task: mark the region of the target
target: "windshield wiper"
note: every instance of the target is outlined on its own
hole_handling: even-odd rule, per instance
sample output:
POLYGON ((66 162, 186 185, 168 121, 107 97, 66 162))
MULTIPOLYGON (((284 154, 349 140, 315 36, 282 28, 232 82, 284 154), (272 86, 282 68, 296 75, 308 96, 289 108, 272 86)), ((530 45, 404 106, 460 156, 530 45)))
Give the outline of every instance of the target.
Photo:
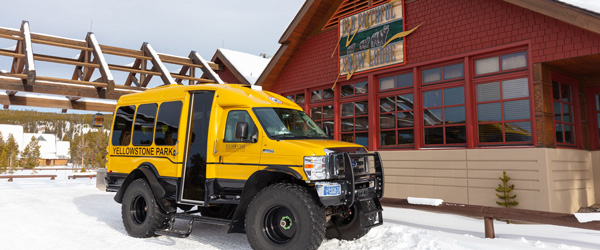
POLYGON ((285 137, 286 138, 293 138, 296 136, 292 133, 285 133, 281 134, 273 135, 273 137, 277 139, 278 142, 280 139, 285 137))

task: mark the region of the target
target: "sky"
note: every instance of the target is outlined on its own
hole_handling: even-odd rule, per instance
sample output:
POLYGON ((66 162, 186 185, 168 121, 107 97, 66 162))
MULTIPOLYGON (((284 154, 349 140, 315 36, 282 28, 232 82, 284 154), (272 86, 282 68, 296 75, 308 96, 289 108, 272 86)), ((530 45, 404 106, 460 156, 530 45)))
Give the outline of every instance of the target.
MULTIPOLYGON (((207 60, 210 60, 218 48, 225 48, 257 55, 263 53, 273 56, 279 47, 278 41, 303 4, 305 0, 267 0, 255 1, 233 0, 220 1, 188 0, 159 1, 155 0, 92 0, 21 0, 3 2, 0 18, 0 27, 19 29, 23 20, 28 20, 31 32, 40 33, 75 39, 85 39, 87 32, 92 31, 100 44, 139 50, 144 42, 149 42, 158 53, 187 57, 192 50, 196 51, 207 60)), ((57 77, 71 77, 74 67, 36 61, 36 68, 38 75, 57 77)), ((34 44, 33 49, 35 53, 48 54, 71 58, 77 57, 79 51, 34 44)), ((105 55, 108 63, 126 65, 132 63, 132 59, 109 55, 105 55)), ((0 56, 0 70, 9 70, 12 62, 8 57, 0 56)), ((0 48, 9 49, 17 44, 14 40, 0 39, 0 48)), ((111 71, 117 81, 127 73, 111 71)), ((176 71, 177 67, 166 65, 170 71, 176 71)), ((58 112, 53 109, 39 111, 58 112)), ((159 77, 154 77, 153 81, 159 81, 159 77)))

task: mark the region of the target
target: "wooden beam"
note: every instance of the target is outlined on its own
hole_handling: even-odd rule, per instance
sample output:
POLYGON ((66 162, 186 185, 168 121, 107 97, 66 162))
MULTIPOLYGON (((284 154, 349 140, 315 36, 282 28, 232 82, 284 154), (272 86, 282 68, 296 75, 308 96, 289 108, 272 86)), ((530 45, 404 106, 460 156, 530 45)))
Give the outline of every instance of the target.
POLYGON ((21 27, 21 36, 23 37, 22 52, 25 56, 25 66, 23 73, 27 74, 27 84, 32 84, 35 82, 36 76, 33 53, 29 24, 27 21, 23 21, 21 27))
MULTIPOLYGON (((142 74, 141 76, 143 77, 142 80, 143 78, 142 82, 141 87, 146 88, 153 76, 152 74, 142 74)), ((151 71, 155 71, 156 69, 156 65, 153 65, 151 71)))
POLYGON ((211 79, 220 84, 224 84, 224 83, 221 79, 218 74, 217 74, 212 70, 208 64, 208 62, 201 57, 196 51, 192 51, 190 54, 190 58, 194 63, 202 65, 201 69, 206 76, 210 79, 211 79))
POLYGON ((115 84, 114 78, 112 74, 109 69, 108 64, 107 64, 101 49, 93 33, 89 32, 86 38, 89 47, 93 49, 92 53, 94 54, 94 57, 100 66, 99 69, 103 79, 107 84, 107 92, 111 94, 114 90, 115 84))
MULTIPOLYGON (((135 73, 131 71, 127 78, 125 83, 123 84, 126 86, 131 86, 131 84, 134 77, 135 79, 135 73)), ((140 67, 142 59, 135 59, 135 60, 132 67, 130 68, 135 69, 136 69, 140 67)), ((139 86, 139 83, 137 82, 134 83, 138 86, 139 86)))
POLYGON ((600 34, 600 18, 591 15, 585 11, 568 6, 564 4, 557 3, 557 1, 539 0, 504 0, 504 1, 539 13, 551 18, 553 18, 596 33, 596 34, 600 34))
MULTIPOLYGON (((38 79, 35 85, 30 85, 24 84, 21 78, 9 77, 0 77, 0 89, 11 91, 18 91, 34 93, 39 93, 68 96, 72 96, 94 98, 102 98, 116 100, 122 95, 140 92, 143 90, 136 90, 116 88, 114 93, 102 96, 100 92, 99 94, 95 86, 75 84, 60 82, 45 81, 38 79)), ((26 78, 27 75, 21 74, 22 78, 26 78)))
MULTIPOLYGON (((11 73, 18 73, 18 74, 22 73, 22 70, 24 66, 24 60, 25 55, 19 54, 21 56, 13 58, 13 63, 11 69, 11 73)), ((22 41, 17 41, 16 50, 15 48, 15 53, 20 53, 22 50, 22 41)), ((1 52, 6 52, 7 55, 9 51, 3 51, 1 52)))
POLYGON ((158 55, 154 50, 149 43, 145 42, 142 47, 143 52, 147 55, 149 55, 152 59, 153 68, 156 68, 157 71, 161 73, 160 77, 165 85, 176 84, 177 84, 173 79, 165 66, 162 62, 158 55))
MULTIPOLYGON (((189 66, 182 66, 182 67, 179 72, 178 75, 186 75, 187 71, 191 69, 190 68, 189 66)), ((176 82, 179 84, 182 84, 182 80, 184 79, 181 78, 176 78, 176 82)), ((189 75, 192 77, 194 77, 191 74, 189 75)))
POLYGON ((107 103, 83 102, 72 102, 68 100, 64 100, 50 99, 38 97, 30 97, 16 96, 0 95, 0 105, 10 105, 31 106, 51 108, 66 109, 89 110, 93 111, 106 112, 113 112, 116 105, 107 103))

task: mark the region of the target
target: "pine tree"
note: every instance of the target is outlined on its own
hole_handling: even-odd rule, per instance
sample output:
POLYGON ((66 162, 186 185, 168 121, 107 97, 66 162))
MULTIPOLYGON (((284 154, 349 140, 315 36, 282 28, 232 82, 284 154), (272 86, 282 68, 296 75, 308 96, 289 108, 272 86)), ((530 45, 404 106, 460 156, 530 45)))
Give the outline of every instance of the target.
POLYGON ((31 140, 27 146, 26 146, 21 154, 21 158, 23 166, 23 168, 28 169, 33 169, 35 174, 36 170, 34 169, 39 165, 40 153, 40 146, 37 139, 34 137, 32 137, 31 140))
POLYGON ((3 139, 2 133, 0 131, 0 174, 1 174, 7 171, 8 167, 8 162, 6 150, 6 144, 3 139))
POLYGON ((7 151, 3 148, 0 152, 0 174, 4 173, 8 171, 8 160, 7 151))
POLYGON ((497 201, 496 203, 501 206, 508 208, 516 206, 519 204, 515 199, 516 199, 517 195, 510 195, 510 192, 512 192, 514 188, 514 184, 512 185, 508 185, 508 183, 511 178, 507 176, 505 171, 503 171, 503 177, 499 177, 499 178, 502 182, 502 184, 498 184, 498 188, 494 189, 500 194, 496 194, 496 196, 502 201, 497 201))
POLYGON ((9 172, 11 174, 13 174, 18 165, 19 146, 18 145, 12 134, 10 134, 7 141, 6 146, 7 155, 9 172))

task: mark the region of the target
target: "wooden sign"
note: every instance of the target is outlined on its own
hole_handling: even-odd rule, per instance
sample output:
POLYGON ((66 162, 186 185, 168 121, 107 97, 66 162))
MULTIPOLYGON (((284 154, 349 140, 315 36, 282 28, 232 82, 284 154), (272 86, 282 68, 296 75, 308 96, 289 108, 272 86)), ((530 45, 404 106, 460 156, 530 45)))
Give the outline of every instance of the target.
POLYGON ((403 0, 392 0, 392 1, 379 5, 341 19, 339 21, 339 75, 342 76, 346 75, 349 80, 354 73, 363 72, 392 65, 405 64, 404 37, 414 30, 407 32, 404 31, 403 5, 403 0))

